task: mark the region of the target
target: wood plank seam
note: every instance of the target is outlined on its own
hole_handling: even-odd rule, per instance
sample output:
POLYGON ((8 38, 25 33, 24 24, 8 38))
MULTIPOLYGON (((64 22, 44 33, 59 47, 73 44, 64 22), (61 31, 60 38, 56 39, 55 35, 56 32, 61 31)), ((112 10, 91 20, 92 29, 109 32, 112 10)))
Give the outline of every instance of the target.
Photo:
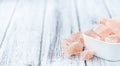
POLYGON ((47 0, 45 0, 44 6, 44 10, 42 23, 42 30, 40 42, 40 50, 39 55, 39 59, 38 62, 39 60, 38 66, 41 66, 41 57, 42 49, 43 39, 44 29, 44 25, 46 12, 47 4, 47 0))
POLYGON ((60 25, 61 27, 60 22, 60 14, 59 10, 56 9, 55 14, 56 23, 55 30, 55 34, 51 42, 50 43, 50 47, 49 48, 50 50, 48 54, 50 54, 49 57, 51 63, 53 59, 56 54, 55 52, 57 48, 58 50, 58 47, 56 47, 56 44, 59 44, 57 42, 59 41, 60 35, 60 28, 61 30, 60 25), (54 54, 55 54, 55 55, 54 56, 54 54))
MULTIPOLYGON (((13 11, 11 15, 7 26, 5 30, 4 34, 2 38, 2 41, 0 43, 0 50, 7 36, 8 30, 11 25, 12 20, 15 12, 18 4, 19 2, 19 0, 17 0, 14 8, 13 7, 13 11)), ((1 62, 3 58, 2 58, 0 62, 1 64, 1 62)))
POLYGON ((16 2, 15 8, 13 10, 12 14, 11 14, 9 22, 5 30, 3 38, 0 44, 0 49, 2 45, 4 41, 4 40, 6 37, 7 31, 9 28, 11 24, 12 19, 14 15, 15 11, 17 7, 18 2, 17 4, 16 2))
POLYGON ((12 14, 11 14, 9 22, 5 30, 3 38, 0 44, 0 48, 1 48, 3 43, 5 39, 7 34, 7 30, 8 30, 11 24, 12 19, 14 15, 15 11, 17 7, 18 2, 17 4, 16 2, 15 8, 13 10, 12 14))
POLYGON ((108 7, 104 0, 102 0, 105 8, 106 8, 106 10, 108 14, 109 18, 112 18, 112 16, 108 7))
POLYGON ((77 18, 78 23, 79 31, 81 31, 81 29, 80 26, 81 28, 80 21, 79 15, 78 12, 79 14, 78 9, 77 5, 76 0, 72 1, 74 2, 75 9, 77 18))
MULTIPOLYGON (((77 1, 75 0, 74 1, 74 2, 76 13, 78 23, 79 31, 81 31, 81 28, 79 27, 81 27, 79 14, 77 5, 77 1)), ((84 60, 84 65, 87 66, 87 62, 85 61, 84 60)), ((84 49, 83 48, 83 50, 84 50, 84 49)))

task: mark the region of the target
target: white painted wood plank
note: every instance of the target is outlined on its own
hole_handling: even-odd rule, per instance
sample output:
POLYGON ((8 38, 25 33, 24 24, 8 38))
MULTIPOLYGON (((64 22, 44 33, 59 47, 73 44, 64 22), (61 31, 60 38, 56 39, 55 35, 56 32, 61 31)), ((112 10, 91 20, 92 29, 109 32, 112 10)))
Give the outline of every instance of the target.
POLYGON ((14 10, 16 6, 16 2, 8 2, 10 3, 3 1, 1 1, 0 4, 0 46, 3 38, 4 38, 4 34, 5 34, 7 30, 7 25, 8 27, 11 20, 12 15, 13 15, 14 10))
POLYGON ((0 66, 39 66, 40 60, 39 62, 40 46, 42 44, 40 44, 42 29, 43 26, 42 26, 44 11, 45 2, 46 1, 42 0, 38 2, 33 1, 29 2, 19 1, 19 3, 16 10, 12 20, 11 23, 11 25, 8 31, 8 33, 4 42, 4 45, 6 49, 3 52, 2 61, 0 62, 0 66))
POLYGON ((9 26, 10 26, 13 14, 16 7, 17 1, 11 2, 9 2, 9 3, 5 1, 1 1, 0 4, 0 63, 1 61, 3 56, 3 52, 5 49, 5 45, 7 44, 4 44, 4 42, 6 35, 7 35, 9 26))
POLYGON ((79 31, 78 22, 76 16, 77 18, 76 14, 74 2, 73 0, 56 0, 58 1, 54 0, 48 0, 47 5, 46 13, 45 17, 44 30, 43 35, 42 50, 42 66, 57 66, 55 65, 60 66, 75 66, 79 65, 80 66, 84 66, 84 62, 83 61, 81 62, 78 57, 76 59, 75 57, 70 59, 71 58, 65 58, 61 52, 61 49, 60 44, 62 39, 63 39, 72 33, 75 32, 79 31))
POLYGON ((107 8, 108 8, 109 12, 111 13, 112 17, 119 17, 120 19, 120 6, 119 2, 120 2, 119 0, 114 0, 108 1, 110 0, 104 0, 105 3, 107 8))

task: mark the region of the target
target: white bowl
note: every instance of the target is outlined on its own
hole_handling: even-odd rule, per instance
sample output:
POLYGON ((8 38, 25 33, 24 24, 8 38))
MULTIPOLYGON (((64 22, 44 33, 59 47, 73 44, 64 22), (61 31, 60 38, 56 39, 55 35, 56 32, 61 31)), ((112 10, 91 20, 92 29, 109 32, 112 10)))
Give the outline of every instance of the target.
POLYGON ((84 36, 85 45, 87 49, 90 49, 94 51, 95 52, 95 56, 97 56, 104 59, 112 61, 120 61, 120 43, 112 43, 106 42, 96 39, 95 39, 84 34, 83 36, 84 36))

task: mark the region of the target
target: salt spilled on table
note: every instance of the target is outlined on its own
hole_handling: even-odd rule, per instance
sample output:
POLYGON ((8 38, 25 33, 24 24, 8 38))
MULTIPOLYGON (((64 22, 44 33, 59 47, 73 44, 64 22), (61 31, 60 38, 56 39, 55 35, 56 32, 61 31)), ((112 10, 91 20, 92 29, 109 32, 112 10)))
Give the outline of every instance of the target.
POLYGON ((81 32, 78 32, 71 34, 69 37, 63 40, 61 45, 62 47, 63 52, 66 56, 70 56, 78 54, 82 52, 84 44, 83 37, 81 32))
POLYGON ((81 58, 80 56, 81 60, 88 60, 92 59, 95 53, 93 52, 95 51, 90 50, 86 50, 84 51, 80 54, 81 58))

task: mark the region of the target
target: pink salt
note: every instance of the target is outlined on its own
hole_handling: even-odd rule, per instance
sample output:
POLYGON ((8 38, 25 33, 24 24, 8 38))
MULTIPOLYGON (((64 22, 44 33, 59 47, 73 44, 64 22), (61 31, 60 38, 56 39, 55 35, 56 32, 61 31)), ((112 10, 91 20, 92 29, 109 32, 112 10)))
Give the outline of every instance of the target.
POLYGON ((100 18, 99 22, 101 23, 99 24, 104 24, 105 25, 108 19, 104 18, 100 18))
POLYGON ((93 38, 97 39, 101 39, 102 38, 93 31, 94 30, 90 30, 86 32, 86 36, 87 35, 93 38))
POLYGON ((86 50, 82 52, 81 51, 80 58, 81 56, 81 60, 89 60, 93 58, 95 53, 93 52, 95 51, 90 50, 86 50))
POLYGON ((75 55, 80 53, 83 49, 83 45, 81 44, 78 43, 80 42, 73 42, 66 50, 66 55, 69 56, 75 55))
POLYGON ((63 40, 61 46, 63 51, 65 55, 70 56, 78 54, 83 50, 83 45, 84 41, 83 40, 82 33, 80 32, 76 32, 78 33, 74 33, 72 34, 67 38, 63 40))
POLYGON ((77 32, 72 34, 67 38, 69 39, 73 42, 80 41, 78 42, 84 43, 84 41, 83 36, 81 32, 77 32))
POLYGON ((98 24, 93 30, 93 31, 103 38, 111 34, 112 32, 112 30, 105 25, 101 24, 98 24))
POLYGON ((107 42, 114 43, 119 43, 120 42, 120 38, 116 35, 109 35, 109 36, 105 38, 106 43, 107 42))
POLYGON ((117 33, 120 32, 119 28, 120 30, 120 19, 118 18, 113 18, 107 22, 106 25, 107 26, 115 32, 113 33, 117 33))

